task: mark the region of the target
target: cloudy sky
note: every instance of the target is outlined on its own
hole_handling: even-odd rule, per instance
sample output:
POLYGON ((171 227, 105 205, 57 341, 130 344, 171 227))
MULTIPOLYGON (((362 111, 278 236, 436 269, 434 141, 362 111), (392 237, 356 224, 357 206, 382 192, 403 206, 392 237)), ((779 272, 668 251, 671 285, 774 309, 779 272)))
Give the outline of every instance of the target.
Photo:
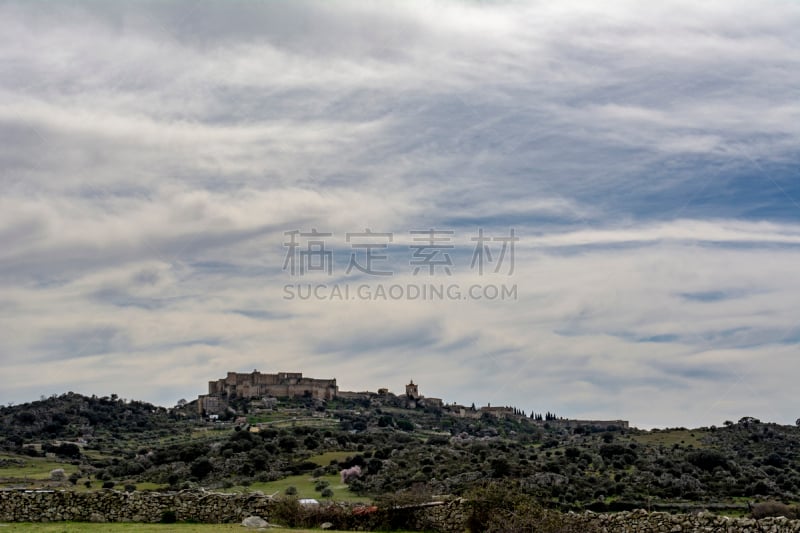
POLYGON ((508 2, 1 2, 0 48, 0 403, 18 403, 68 391, 141 399, 165 405, 205 392, 206 382, 230 371, 301 371, 315 377, 336 377, 342 390, 400 389, 412 377, 424 393, 451 402, 502 405, 581 418, 624 418, 641 427, 710 425, 747 415, 790 424, 800 415, 795 390, 800 368, 800 3, 787 0, 640 3, 569 1, 508 2), (410 291, 431 284, 456 288, 449 298, 409 299, 410 291), (469 298, 471 289, 513 288, 518 298, 469 298), (352 259, 363 267, 369 252, 386 277, 347 268, 352 259), (449 248, 428 248, 415 231, 432 230, 449 248), (393 284, 406 292, 397 299, 373 297, 393 284), (472 241, 478 236, 506 238, 519 237, 500 259, 504 240, 472 241), (367 289, 338 299, 330 287, 367 289), (346 235, 367 230, 392 235, 378 239, 346 235), (490 252, 481 276, 474 251, 490 252), (313 238, 285 232, 314 230, 330 236, 313 238), (332 273, 298 268, 330 264, 332 273))

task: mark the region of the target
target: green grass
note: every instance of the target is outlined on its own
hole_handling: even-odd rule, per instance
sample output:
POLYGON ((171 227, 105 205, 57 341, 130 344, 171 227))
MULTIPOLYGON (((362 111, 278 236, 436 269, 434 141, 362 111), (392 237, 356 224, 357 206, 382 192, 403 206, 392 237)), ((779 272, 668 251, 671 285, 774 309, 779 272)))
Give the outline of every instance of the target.
MULTIPOLYGON (((105 523, 99 524, 89 523, 62 522, 58 523, 20 523, 0 524, 0 529, 3 533, 20 532, 53 533, 116 533, 120 532, 141 533, 204 533, 227 532, 241 532, 245 530, 240 524, 155 524, 129 523, 105 523)), ((269 528, 269 531, 303 533, 318 533, 320 530, 299 529, 269 528)))
POLYGON ((236 487, 229 489, 224 489, 223 492, 235 492, 260 491, 269 495, 277 492, 281 495, 285 494, 286 489, 290 486, 294 486, 297 490, 297 497, 302 498, 313 498, 323 501, 328 500, 321 497, 320 493, 315 490, 314 486, 317 479, 326 480, 330 483, 329 487, 333 490, 334 495, 331 499, 335 501, 363 502, 367 503, 371 501, 370 498, 359 496, 349 491, 346 485, 342 484, 338 475, 328 475, 315 478, 309 475, 295 475, 280 480, 269 482, 256 482, 247 487, 236 487))
POLYGON ((248 423, 252 424, 263 423, 272 423, 278 421, 282 421, 292 418, 287 415, 280 413, 261 413, 263 414, 250 415, 247 417, 248 423))
POLYGON ((299 426, 310 427, 327 428, 338 427, 338 422, 334 419, 310 417, 306 417, 301 419, 284 419, 286 420, 272 422, 267 425, 272 428, 283 428, 299 426))
POLYGON ((685 447, 692 445, 696 448, 704 447, 706 445, 699 440, 707 433, 702 430, 672 430, 666 431, 652 432, 634 436, 633 439, 639 443, 649 445, 657 445, 673 446, 675 443, 685 447))
POLYGON ((24 466, 16 466, 0 467, 0 478, 11 478, 43 480, 49 479, 50 471, 59 468, 63 468, 67 476, 78 470, 77 466, 64 462, 60 462, 54 459, 16 455, 2 454, 0 459, 10 459, 23 460, 24 466))
POLYGON ((138 483, 135 483, 136 489, 140 491, 151 490, 151 491, 164 490, 168 488, 168 485, 149 482, 142 482, 138 483))
POLYGON ((342 451, 333 451, 313 456, 308 458, 308 461, 315 463, 321 466, 328 466, 334 459, 340 462, 359 453, 360 452, 342 451))

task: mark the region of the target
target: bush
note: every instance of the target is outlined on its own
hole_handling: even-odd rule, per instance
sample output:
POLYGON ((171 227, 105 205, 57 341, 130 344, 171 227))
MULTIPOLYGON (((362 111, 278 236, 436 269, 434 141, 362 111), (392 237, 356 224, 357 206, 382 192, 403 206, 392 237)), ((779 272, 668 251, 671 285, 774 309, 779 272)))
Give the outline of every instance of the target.
POLYGON ((294 486, 290 486, 285 489, 285 494, 288 496, 293 496, 297 495, 297 488, 294 486))
POLYGON ((192 464, 190 469, 191 475, 201 480, 207 476, 213 469, 212 465, 208 458, 204 457, 201 457, 192 464))
POLYGON ((106 489, 110 489, 114 487, 115 485, 116 484, 112 481, 104 481, 102 487, 102 488, 106 489))
POLYGON ((279 498, 272 501, 270 520, 290 528, 317 528, 322 524, 329 521, 335 530, 356 530, 359 526, 371 531, 378 529, 379 514, 375 513, 364 516, 357 516, 348 508, 333 504, 326 504, 318 506, 302 506, 296 498, 279 498))
POLYGON ((585 523, 579 527, 568 524, 558 512, 545 509, 530 496, 523 493, 517 482, 493 482, 472 490, 468 497, 468 508, 467 527, 470 532, 501 533, 516 531, 534 531, 542 533, 567 533, 590 532, 585 523))
POLYGON ((798 518, 798 509, 777 501, 769 501, 758 503, 752 506, 751 511, 752 517, 758 519, 768 517, 777 517, 781 516, 789 518, 798 518))
POLYGON ((329 487, 325 487, 321 492, 321 496, 325 498, 332 498, 334 495, 333 490, 329 487))
POLYGON ((409 432, 414 431, 414 424, 410 421, 406 419, 401 419, 396 421, 397 427, 402 430, 404 431, 408 431, 409 432))
POLYGON ((690 453, 687 457, 687 461, 703 471, 712 471, 716 468, 719 467, 726 469, 728 468, 728 462, 725 456, 720 452, 713 450, 702 450, 690 453))

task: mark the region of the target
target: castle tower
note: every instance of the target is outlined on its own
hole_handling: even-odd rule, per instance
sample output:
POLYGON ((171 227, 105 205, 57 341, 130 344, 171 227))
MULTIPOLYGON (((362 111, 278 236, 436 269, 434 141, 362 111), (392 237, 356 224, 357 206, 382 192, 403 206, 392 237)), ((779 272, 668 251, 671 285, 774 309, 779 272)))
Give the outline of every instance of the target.
POLYGON ((413 378, 407 386, 406 384, 406 395, 411 398, 416 399, 420 398, 419 397, 418 389, 418 385, 413 383, 413 378))

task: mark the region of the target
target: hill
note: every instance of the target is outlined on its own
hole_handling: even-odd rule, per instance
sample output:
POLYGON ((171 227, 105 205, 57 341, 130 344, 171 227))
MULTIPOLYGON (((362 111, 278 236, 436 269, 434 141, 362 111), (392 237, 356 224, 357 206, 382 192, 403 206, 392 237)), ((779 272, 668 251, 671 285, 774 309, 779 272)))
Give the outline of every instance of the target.
POLYGON ((465 495, 490 480, 510 484, 548 504, 563 508, 604 510, 646 506, 669 508, 701 507, 743 509, 746 501, 771 498, 796 503, 800 486, 800 428, 760 422, 749 417, 717 427, 644 431, 633 428, 566 427, 521 416, 498 417, 485 413, 478 418, 457 418, 436 407, 409 409, 368 399, 337 399, 326 402, 305 397, 275 401, 237 399, 230 421, 210 421, 199 418, 192 407, 166 409, 141 402, 67 394, 27 404, 0 408, 0 484, 9 487, 63 487, 72 490, 116 486, 131 490, 203 487, 219 490, 297 491, 302 495, 343 499, 405 498, 418 501, 434 494, 465 495), (50 479, 49 470, 60 466, 66 470, 66 479, 50 479))

